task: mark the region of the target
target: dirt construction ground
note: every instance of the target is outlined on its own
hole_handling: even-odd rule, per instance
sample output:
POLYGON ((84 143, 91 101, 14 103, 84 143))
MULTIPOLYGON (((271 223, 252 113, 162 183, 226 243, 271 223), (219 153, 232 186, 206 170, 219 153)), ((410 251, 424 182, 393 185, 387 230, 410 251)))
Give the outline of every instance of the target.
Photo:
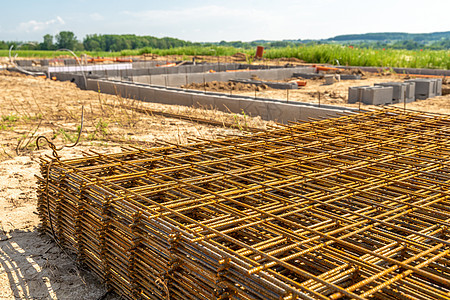
MULTIPOLYGON (((293 81, 302 81, 306 82, 306 86, 302 86, 298 89, 284 90, 280 90, 269 88, 264 85, 258 87, 253 85, 239 83, 237 84, 229 82, 211 82, 204 84, 192 84, 185 86, 180 86, 183 88, 221 92, 229 94, 244 95, 252 97, 267 98, 312 103, 317 103, 340 106, 358 108, 360 104, 348 104, 348 87, 368 85, 372 86, 377 83, 386 82, 400 82, 410 78, 404 75, 393 74, 389 73, 380 74, 366 73, 361 80, 343 80, 330 85, 324 85, 324 79, 309 79, 293 78, 285 80, 284 82, 293 81)), ((406 104, 407 109, 424 111, 438 113, 450 114, 450 79, 444 79, 443 89, 446 95, 436 97, 425 100, 421 100, 406 104)), ((363 104, 360 108, 367 109, 374 108, 372 106, 363 104)), ((404 108, 404 103, 394 104, 394 106, 404 108)))
MULTIPOLYGON (((44 135, 58 147, 75 143, 80 127, 82 107, 84 107, 84 120, 80 143, 74 148, 65 148, 58 153, 63 158, 83 155, 91 150, 104 153, 119 152, 122 147, 149 147, 166 143, 184 143, 198 139, 216 138, 225 135, 242 135, 246 127, 263 130, 270 122, 244 115, 227 114, 216 111, 138 102, 118 97, 80 90, 73 84, 20 75, 15 73, 0 72, 0 274, 0 299, 119 299, 111 293, 105 297, 105 287, 84 269, 75 265, 72 257, 59 249, 50 237, 41 235, 38 230, 39 220, 36 209, 37 196, 35 174, 40 174, 39 157, 53 154, 45 143, 37 150, 36 137, 44 135), (204 123, 192 122, 188 118, 202 119, 204 123)), ((329 86, 323 85, 323 80, 307 80, 307 85, 298 90, 276 90, 263 87, 256 91, 256 96, 307 102, 318 102, 319 92, 321 103, 356 107, 346 104, 348 86, 372 84, 376 82, 401 81, 402 77, 395 75, 371 75, 362 81, 342 81, 329 86)), ((407 108, 442 113, 450 113, 450 94, 422 101, 407 104, 407 108)), ((236 86, 223 92, 255 96, 255 91, 253 87, 236 86)), ((191 88, 217 90, 219 85, 210 84, 206 87, 187 87, 191 88)))
MULTIPOLYGON (((81 91, 73 84, 3 72, 0 76, 0 266, 0 299, 98 299, 104 295, 106 290, 96 279, 82 268, 77 268, 71 257, 61 251, 49 237, 40 235, 37 229, 39 222, 36 207, 37 198, 35 174, 40 174, 39 159, 42 155, 53 155, 44 142, 41 150, 37 150, 35 141, 37 136, 44 135, 57 146, 73 144, 77 138, 82 106, 84 106, 84 126, 81 136, 81 141, 76 147, 63 149, 58 153, 64 158, 79 156, 91 150, 105 153, 118 152, 121 146, 134 146, 147 147, 165 143, 184 143, 195 138, 204 139, 216 138, 222 135, 243 135, 244 124, 250 127, 263 129, 267 123, 258 118, 231 115, 215 111, 146 103, 135 103, 128 100, 87 91, 81 91), (235 129, 193 122, 174 117, 170 118, 158 115, 156 112, 182 116, 188 116, 218 123, 239 125, 235 129), (123 106, 145 109, 151 109, 151 113, 139 113, 132 109, 124 109, 123 106)), ((118 299, 113 295, 109 295, 103 299, 118 299)))

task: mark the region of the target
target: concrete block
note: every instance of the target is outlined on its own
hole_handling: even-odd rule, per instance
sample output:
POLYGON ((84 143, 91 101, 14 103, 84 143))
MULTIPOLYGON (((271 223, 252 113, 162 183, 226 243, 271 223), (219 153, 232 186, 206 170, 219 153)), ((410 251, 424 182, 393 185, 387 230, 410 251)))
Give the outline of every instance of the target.
POLYGON ((436 96, 442 96, 442 80, 441 78, 437 78, 435 79, 434 79, 436 83, 435 86, 435 92, 436 96))
POLYGON ((198 73, 205 72, 205 67, 202 65, 193 65, 192 68, 192 73, 198 73))
POLYGON ((294 69, 293 72, 306 73, 314 73, 316 69, 313 67, 295 67, 297 68, 292 68, 294 69))
POLYGON ((166 82, 165 75, 151 75, 149 79, 150 80, 149 84, 152 85, 166 86, 166 82))
POLYGON ((415 91, 415 83, 413 82, 387 82, 385 83, 379 83, 374 85, 377 86, 389 86, 393 87, 393 103, 402 103, 406 101, 406 103, 412 102, 416 100, 414 95, 415 91))
POLYGON ((370 87, 363 90, 363 96, 362 101, 364 104, 375 105, 381 105, 392 104, 393 91, 393 87, 374 86, 376 87, 370 87))
POLYGON ((420 100, 424 100, 428 98, 431 98, 436 96, 437 89, 436 85, 438 85, 436 81, 432 79, 424 79, 420 78, 422 79, 412 79, 404 81, 406 82, 414 82, 415 84, 415 98, 420 100))
POLYGON ((236 72, 223 72, 219 73, 220 75, 220 81, 224 81, 224 82, 234 79, 236 79, 236 76, 240 73, 236 72))
POLYGON ((257 74, 260 79, 265 80, 273 80, 273 79, 278 77, 278 71, 276 70, 263 70, 257 74))
POLYGON ((220 81, 221 79, 221 74, 219 73, 207 73, 205 77, 206 77, 206 82, 216 81, 220 81))
POLYGON ((157 67, 153 67, 155 68, 151 68, 149 71, 151 76, 152 75, 161 75, 165 74, 165 70, 163 68, 157 67))
POLYGON ((136 82, 140 83, 149 84, 150 82, 150 75, 142 75, 144 76, 139 76, 133 77, 133 81, 136 82))
POLYGON ((165 70, 165 74, 177 74, 179 73, 179 69, 176 67, 166 67, 165 70))
POLYGON ((195 74, 190 74, 188 75, 188 79, 189 83, 203 83, 205 79, 206 82, 206 77, 204 77, 204 74, 199 74, 193 73, 195 74))
POLYGON ((173 74, 167 76, 167 85, 173 87, 180 87, 180 86, 185 84, 186 80, 186 74, 173 74))
POLYGON ((274 80, 281 80, 292 77, 292 76, 294 72, 293 68, 286 68, 278 70, 277 74, 278 76, 279 77, 274 80))
POLYGON ((413 82, 404 82, 405 85, 406 83, 406 101, 407 103, 415 101, 415 83, 413 82))
POLYGON ((357 86, 355 87, 349 87, 348 94, 348 103, 356 103, 360 101, 362 101, 362 97, 365 89, 371 87, 369 86, 357 86))
POLYGON ((238 79, 251 79, 252 77, 252 75, 256 75, 258 73, 254 73, 253 71, 244 71, 240 72, 231 72, 235 74, 235 78, 238 79))
POLYGON ((325 81, 325 85, 329 85, 334 84, 336 80, 334 75, 330 75, 332 74, 328 75, 325 75, 324 77, 325 81))
POLYGON ((378 83, 374 85, 377 86, 392 87, 393 89, 393 95, 392 99, 393 103, 395 103, 404 102, 406 93, 407 84, 400 82, 388 82, 384 83, 378 83))

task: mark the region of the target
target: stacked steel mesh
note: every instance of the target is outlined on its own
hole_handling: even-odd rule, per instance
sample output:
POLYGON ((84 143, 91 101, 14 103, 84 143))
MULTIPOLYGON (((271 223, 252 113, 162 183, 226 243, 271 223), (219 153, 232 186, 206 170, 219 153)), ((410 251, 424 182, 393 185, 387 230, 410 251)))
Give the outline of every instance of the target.
POLYGON ((127 298, 160 299, 349 299, 449 299, 450 295, 450 222, 449 164, 450 152, 450 117, 389 109, 308 123, 294 123, 261 133, 213 141, 201 141, 181 146, 172 145, 148 149, 126 149, 120 154, 103 155, 94 152, 82 158, 59 161, 48 159, 42 160, 38 207, 43 229, 49 233, 53 230, 60 244, 76 254, 79 261, 87 265, 113 289, 127 298))

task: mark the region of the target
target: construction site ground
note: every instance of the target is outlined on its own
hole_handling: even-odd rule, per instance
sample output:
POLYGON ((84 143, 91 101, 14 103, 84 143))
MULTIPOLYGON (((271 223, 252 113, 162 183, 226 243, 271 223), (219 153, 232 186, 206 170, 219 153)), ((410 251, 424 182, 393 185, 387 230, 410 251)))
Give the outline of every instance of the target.
MULTIPOLYGON (((53 154, 44 142, 42 150, 36 150, 36 136, 44 135, 57 146, 74 144, 78 135, 82 106, 84 106, 84 124, 80 142, 75 148, 66 148, 58 152, 64 158, 82 155, 84 150, 90 149, 102 153, 120 152, 122 147, 151 146, 167 143, 185 143, 194 139, 209 139, 224 136, 244 134, 245 127, 265 129, 269 122, 245 115, 228 114, 216 111, 140 102, 78 89, 74 84, 20 75, 15 73, 1 72, 0 77, 0 216, 0 299, 99 299, 107 290, 88 272, 75 266, 73 260, 57 247, 50 238, 39 234, 38 228, 39 220, 36 211, 36 182, 34 174, 39 174, 39 156, 53 154), (129 107, 173 114, 171 118, 152 113, 143 113, 129 107), (204 120, 202 124, 186 120, 189 116, 204 120), (214 125, 206 124, 209 119, 214 125), (176 115, 185 116, 181 120, 176 115), (225 125, 217 126, 218 121, 225 125)), ((346 104, 348 86, 365 85, 389 81, 402 81, 404 76, 392 75, 366 75, 367 79, 339 82, 332 85, 323 85, 323 80, 307 80, 307 85, 297 90, 276 90, 268 88, 256 89, 256 96, 318 103, 319 92, 322 104, 357 107, 358 104, 346 104)), ((450 113, 450 94, 408 104, 406 108, 441 113, 450 113)), ((255 96, 255 88, 222 89, 227 93, 255 96)), ((220 90, 212 84, 206 87, 198 86, 199 90, 220 90)), ((115 295, 110 295, 104 299, 114 299, 115 295)), ((363 105, 364 110, 371 107, 363 105)))
MULTIPOLYGON (((347 107, 369 109, 374 106, 356 103, 351 105, 347 103, 349 87, 367 85, 372 86, 377 83, 388 82, 401 82, 411 77, 391 73, 377 74, 365 73, 361 80, 342 80, 330 85, 324 85, 325 79, 309 79, 293 78, 277 82, 300 81, 305 81, 307 86, 302 86, 297 89, 283 90, 273 89, 264 85, 258 86, 247 84, 227 82, 209 82, 204 85, 203 83, 196 84, 196 83, 180 87, 191 89, 221 92, 228 94, 243 95, 252 97, 265 98, 312 103, 319 103, 319 93, 321 104, 333 105, 347 107)), ((450 114, 450 81, 444 78, 443 87, 443 95, 425 100, 421 100, 405 104, 407 109, 439 113, 450 114)), ((404 103, 392 104, 397 107, 405 107, 404 103)))
MULTIPOLYGON (((53 154, 44 141, 41 151, 36 149, 36 136, 44 135, 58 147, 75 143, 78 133, 82 108, 84 104, 84 124, 80 142, 75 148, 66 148, 58 152, 62 157, 82 156, 84 150, 90 149, 103 153, 112 153, 121 151, 121 147, 144 146, 154 146, 160 143, 185 143, 191 139, 207 139, 216 138, 222 135, 241 135, 245 126, 264 129, 268 122, 246 116, 226 114, 218 111, 130 101, 119 97, 79 90, 73 83, 60 82, 6 72, 1 72, 0 77, 0 221, 0 299, 99 299, 107 290, 88 272, 76 268, 73 260, 60 250, 50 238, 39 234, 37 228, 39 220, 36 210, 36 181, 35 174, 40 174, 39 156, 53 154), (154 113, 140 113, 133 109, 124 109, 123 106, 152 110, 154 113), (186 120, 187 116, 205 121, 202 124, 186 120), (159 112, 181 117, 170 118, 155 114, 159 112), (236 125, 233 129, 217 125, 217 123, 236 125), (209 125, 208 120, 216 125, 209 125)), ((111 299, 115 296, 109 296, 105 299, 111 299)))

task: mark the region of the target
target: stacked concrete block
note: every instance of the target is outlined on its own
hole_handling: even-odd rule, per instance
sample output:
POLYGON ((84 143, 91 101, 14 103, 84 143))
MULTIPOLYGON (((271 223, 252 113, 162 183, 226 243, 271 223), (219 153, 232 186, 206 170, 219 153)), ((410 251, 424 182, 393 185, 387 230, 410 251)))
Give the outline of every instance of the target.
POLYGON ((376 86, 372 87, 368 86, 362 86, 358 87, 350 87, 349 92, 348 103, 352 103, 361 102, 365 104, 374 105, 383 105, 392 104, 393 91, 393 87, 387 86, 376 86))
POLYGON ((336 79, 334 75, 324 75, 325 83, 325 85, 330 85, 334 83, 335 83, 336 79))
POLYGON ((393 89, 393 93, 392 102, 394 103, 413 102, 415 99, 415 83, 413 82, 405 82, 407 83, 399 82, 388 82, 384 83, 379 83, 374 85, 377 86, 392 87, 393 89))
POLYGON ((442 95, 442 79, 429 79, 421 78, 419 79, 413 79, 405 81, 406 82, 414 82, 415 84, 415 97, 416 99, 425 100, 425 99, 434 97, 440 95, 442 95))
POLYGON ((355 87, 349 87, 348 96, 348 103, 357 103, 357 102, 362 100, 364 90, 367 88, 371 87, 369 86, 357 86, 355 87))
POLYGON ((436 90, 435 92, 436 96, 442 96, 442 79, 440 78, 436 78, 438 79, 432 79, 435 80, 436 84, 435 87, 436 85, 436 90))
POLYGON ((363 90, 363 94, 362 101, 364 104, 375 105, 381 105, 392 104, 393 91, 393 87, 374 86, 363 90))

